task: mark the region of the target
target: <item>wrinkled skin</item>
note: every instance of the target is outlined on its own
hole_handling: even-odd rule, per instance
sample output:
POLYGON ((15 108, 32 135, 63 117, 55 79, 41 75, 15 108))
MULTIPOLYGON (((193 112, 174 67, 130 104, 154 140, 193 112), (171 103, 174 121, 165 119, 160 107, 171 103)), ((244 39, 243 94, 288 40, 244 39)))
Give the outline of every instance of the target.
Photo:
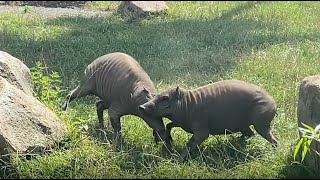
POLYGON ((180 162, 186 161, 188 151, 192 151, 206 139, 211 135, 228 134, 237 132, 241 132, 244 137, 252 137, 254 133, 249 126, 253 125, 257 132, 263 137, 275 146, 277 146, 277 140, 272 133, 271 123, 276 113, 276 104, 272 97, 263 89, 255 85, 242 81, 234 80, 221 81, 189 91, 177 88, 167 90, 154 97, 148 102, 140 106, 140 110, 147 114, 156 118, 165 117, 173 122, 166 125, 165 141, 170 149, 172 139, 170 132, 173 127, 179 127, 193 135, 187 144, 187 149, 181 155, 180 162))
POLYGON ((88 95, 92 95, 96 96, 96 106, 99 123, 101 128, 105 128, 105 125, 103 117, 103 111, 107 108, 110 122, 114 131, 113 136, 113 140, 117 142, 118 145, 122 144, 123 139, 121 133, 121 127, 120 118, 125 115, 134 115, 141 118, 152 128, 155 141, 157 144, 162 139, 164 139, 165 128, 161 118, 156 118, 143 114, 139 111, 139 105, 149 101, 153 98, 156 91, 153 83, 148 75, 134 58, 124 53, 115 52, 117 53, 113 53, 107 54, 96 59, 90 64, 87 67, 85 71, 85 75, 82 79, 81 83, 66 96, 65 101, 62 106, 62 110, 66 110, 69 103, 74 99, 83 97, 88 95))

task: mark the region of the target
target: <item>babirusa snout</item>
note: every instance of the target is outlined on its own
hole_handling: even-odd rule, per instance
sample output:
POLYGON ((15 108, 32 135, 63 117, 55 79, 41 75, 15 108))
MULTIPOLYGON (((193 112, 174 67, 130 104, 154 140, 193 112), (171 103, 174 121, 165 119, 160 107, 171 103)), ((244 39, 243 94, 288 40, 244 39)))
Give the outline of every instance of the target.
POLYGON ((142 112, 143 111, 145 110, 145 106, 144 105, 140 105, 139 108, 142 112))
POLYGON ((146 103, 144 104, 143 104, 139 106, 139 110, 145 113, 148 113, 153 111, 154 109, 155 111, 155 107, 153 103, 146 103))

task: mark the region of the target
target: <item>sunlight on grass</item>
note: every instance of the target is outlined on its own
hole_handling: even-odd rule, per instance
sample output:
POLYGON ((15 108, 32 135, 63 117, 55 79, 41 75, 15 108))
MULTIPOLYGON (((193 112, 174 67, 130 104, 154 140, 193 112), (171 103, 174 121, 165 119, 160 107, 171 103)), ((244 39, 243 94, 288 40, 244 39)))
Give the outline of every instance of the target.
POLYGON ((31 39, 34 41, 47 41, 57 39, 61 37, 61 35, 71 30, 70 27, 58 25, 60 26, 53 25, 49 25, 44 21, 39 18, 27 18, 22 15, 21 15, 4 14, 0 15, 2 21, 0 21, 0 29, 3 34, 10 36, 15 35, 22 39, 23 40, 27 40, 31 39))
POLYGON ((100 10, 107 11, 116 10, 118 7, 120 3, 120 1, 89 1, 89 2, 85 4, 84 8, 86 9, 93 10, 100 10))

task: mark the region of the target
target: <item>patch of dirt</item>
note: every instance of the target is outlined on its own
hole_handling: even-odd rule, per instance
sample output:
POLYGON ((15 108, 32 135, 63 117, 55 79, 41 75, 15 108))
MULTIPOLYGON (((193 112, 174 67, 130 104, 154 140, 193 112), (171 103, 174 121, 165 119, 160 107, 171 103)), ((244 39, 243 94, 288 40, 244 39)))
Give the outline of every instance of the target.
POLYGON ((14 6, 36 6, 57 8, 58 7, 65 8, 82 7, 87 1, 0 1, 1 2, 4 4, 14 6))
POLYGON ((49 19, 55 18, 63 16, 66 17, 74 16, 91 17, 102 17, 110 15, 112 13, 109 11, 96 11, 86 10, 81 7, 88 1, 0 1, 0 13, 11 13, 20 14, 26 16, 39 17, 49 19))

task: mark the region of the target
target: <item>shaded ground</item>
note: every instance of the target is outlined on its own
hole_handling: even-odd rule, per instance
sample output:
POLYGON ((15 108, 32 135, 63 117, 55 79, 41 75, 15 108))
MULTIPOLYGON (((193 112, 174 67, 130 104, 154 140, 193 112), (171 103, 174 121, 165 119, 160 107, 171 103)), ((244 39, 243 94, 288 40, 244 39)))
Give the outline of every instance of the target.
POLYGON ((4 13, 13 12, 19 14, 27 14, 30 16, 36 16, 46 18, 54 18, 64 16, 72 16, 93 17, 97 17, 106 16, 110 14, 110 12, 104 11, 94 11, 86 10, 81 8, 84 4, 85 1, 57 1, 58 2, 51 1, 19 1, 22 3, 13 5, 9 5, 4 1, 0 1, 0 13, 4 13))

